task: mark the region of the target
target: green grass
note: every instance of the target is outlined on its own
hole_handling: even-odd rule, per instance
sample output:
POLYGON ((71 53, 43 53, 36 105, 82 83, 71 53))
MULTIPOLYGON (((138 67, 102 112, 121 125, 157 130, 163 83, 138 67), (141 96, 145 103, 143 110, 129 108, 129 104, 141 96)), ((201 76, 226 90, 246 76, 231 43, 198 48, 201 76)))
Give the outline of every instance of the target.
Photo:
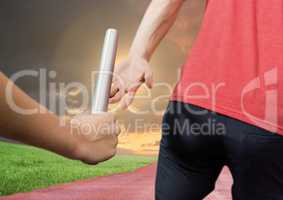
POLYGON ((133 156, 118 156, 108 161, 95 166, 86 165, 78 161, 69 160, 49 152, 28 146, 11 144, 0 142, 0 195, 7 195, 20 192, 26 192, 56 184, 64 183, 99 176, 103 176, 118 173, 132 171, 138 168, 146 165, 152 162, 155 159, 151 157, 133 156))

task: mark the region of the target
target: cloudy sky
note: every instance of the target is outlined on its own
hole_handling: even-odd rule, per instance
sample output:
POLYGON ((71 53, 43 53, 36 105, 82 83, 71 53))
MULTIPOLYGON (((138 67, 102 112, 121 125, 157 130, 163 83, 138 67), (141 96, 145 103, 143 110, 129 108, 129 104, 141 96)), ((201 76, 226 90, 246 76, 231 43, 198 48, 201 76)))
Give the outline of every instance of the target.
MULTIPOLYGON (((57 74, 56 82, 63 82, 78 81, 86 84, 90 89, 91 85, 89 75, 92 70, 96 70, 99 63, 100 53, 105 30, 110 27, 118 28, 120 35, 118 58, 118 62, 127 56, 127 52, 142 17, 150 1, 151 0, 84 0, 80 1, 76 0, 0 0, 0 70, 9 75, 23 69, 37 69, 41 67, 45 67, 49 70, 56 70, 57 74)), ((198 31, 201 20, 204 4, 202 0, 188 0, 182 10, 177 22, 155 54, 151 63, 153 68, 156 82, 166 82, 173 86, 177 80, 178 70, 184 62, 198 31)), ((36 80, 23 80, 16 83, 35 98, 38 91, 36 80)), ((152 94, 153 98, 165 92, 163 88, 155 88, 152 94)), ((149 102, 144 101, 140 102, 136 102, 136 108, 145 108, 149 106, 149 102)), ((121 116, 127 119, 132 118, 130 113, 126 112, 120 112, 121 116)), ((148 119, 160 121, 160 117, 156 117, 150 114, 148 119)), ((166 97, 160 104, 160 108, 164 109, 166 102, 166 97)))

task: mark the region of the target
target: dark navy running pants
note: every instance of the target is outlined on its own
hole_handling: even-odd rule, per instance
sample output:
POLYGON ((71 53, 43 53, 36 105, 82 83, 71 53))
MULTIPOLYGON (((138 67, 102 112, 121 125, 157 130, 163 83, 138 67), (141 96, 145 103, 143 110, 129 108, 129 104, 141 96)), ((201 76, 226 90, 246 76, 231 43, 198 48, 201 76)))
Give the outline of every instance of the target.
POLYGON ((161 142, 157 176, 156 181, 155 194, 156 200, 201 200, 214 190, 215 183, 223 167, 228 165, 233 177, 232 195, 234 200, 283 200, 283 137, 278 134, 269 132, 263 129, 223 115, 215 113, 199 107, 178 102, 170 102, 163 120, 163 134, 161 142))

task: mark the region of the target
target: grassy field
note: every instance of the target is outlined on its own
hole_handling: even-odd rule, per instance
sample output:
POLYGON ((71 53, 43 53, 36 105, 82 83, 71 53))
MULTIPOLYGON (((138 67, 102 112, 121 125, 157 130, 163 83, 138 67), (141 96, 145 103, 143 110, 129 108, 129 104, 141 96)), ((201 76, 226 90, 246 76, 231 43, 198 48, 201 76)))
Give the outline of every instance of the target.
POLYGON ((89 178, 98 176, 102 176, 131 171, 148 164, 152 162, 155 159, 151 157, 133 156, 117 156, 111 160, 96 166, 90 166, 82 164, 81 162, 69 160, 51 153, 31 147, 20 145, 9 144, 0 142, 0 196, 21 192, 25 192, 40 188, 44 188, 51 185, 89 178))

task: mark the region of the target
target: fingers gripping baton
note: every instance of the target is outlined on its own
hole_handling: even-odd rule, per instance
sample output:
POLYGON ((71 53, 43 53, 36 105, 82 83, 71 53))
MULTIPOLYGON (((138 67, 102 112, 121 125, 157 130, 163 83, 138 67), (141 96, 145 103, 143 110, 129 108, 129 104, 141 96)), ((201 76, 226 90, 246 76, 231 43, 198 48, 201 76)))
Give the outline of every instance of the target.
POLYGON ((92 113, 94 113, 107 112, 108 108, 109 96, 111 88, 112 81, 115 62, 116 58, 118 43, 118 31, 114 29, 108 29, 105 36, 104 44, 101 58, 100 67, 100 71, 99 71, 96 83, 94 96, 92 102, 92 113))

